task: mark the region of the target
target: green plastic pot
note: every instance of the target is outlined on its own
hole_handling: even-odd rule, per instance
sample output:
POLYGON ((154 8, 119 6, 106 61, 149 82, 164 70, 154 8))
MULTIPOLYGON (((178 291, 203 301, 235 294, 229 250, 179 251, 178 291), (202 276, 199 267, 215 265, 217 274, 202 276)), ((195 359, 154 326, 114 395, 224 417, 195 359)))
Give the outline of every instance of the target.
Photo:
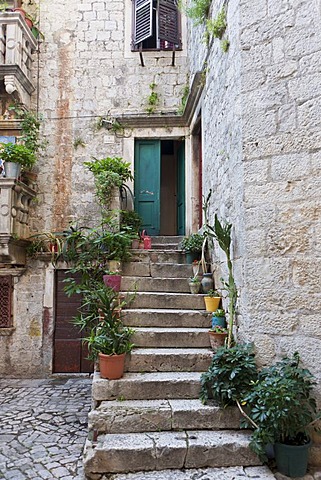
POLYGON ((290 445, 279 443, 275 443, 274 447, 275 457, 278 472, 290 477, 301 477, 305 475, 307 470, 309 449, 311 445, 311 440, 306 444, 297 446, 295 445, 290 445))

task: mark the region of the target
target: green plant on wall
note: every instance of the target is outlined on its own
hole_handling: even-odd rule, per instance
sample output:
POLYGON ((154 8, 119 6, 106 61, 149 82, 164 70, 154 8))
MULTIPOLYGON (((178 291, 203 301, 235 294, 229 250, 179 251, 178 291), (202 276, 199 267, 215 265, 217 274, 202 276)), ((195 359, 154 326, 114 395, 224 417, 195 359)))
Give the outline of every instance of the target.
POLYGON ((222 39, 224 33, 227 27, 226 12, 224 7, 223 7, 214 19, 210 19, 206 20, 206 30, 209 34, 209 35, 214 37, 215 38, 222 39))
POLYGON ((226 38, 221 41, 221 47, 224 53, 226 53, 228 51, 230 44, 229 40, 226 38))
POLYGON ((21 142, 31 151, 36 154, 47 146, 47 142, 40 139, 40 129, 42 121, 42 117, 31 111, 24 110, 20 105, 13 105, 8 108, 14 112, 16 116, 21 122, 21 142))
POLYGON ((182 0, 180 0, 179 4, 179 8, 192 20, 194 25, 197 26, 203 24, 206 20, 209 14, 210 5, 212 0, 192 0, 188 5, 182 0))
POLYGON ((189 85, 190 84, 186 84, 182 90, 181 104, 180 105, 177 112, 180 116, 181 115, 184 113, 186 105, 190 90, 189 85))
POLYGON ((148 105, 146 109, 146 110, 149 114, 154 113, 155 109, 159 102, 159 95, 155 90, 157 86, 158 85, 154 82, 153 82, 149 85, 150 91, 150 93, 147 100, 148 105))

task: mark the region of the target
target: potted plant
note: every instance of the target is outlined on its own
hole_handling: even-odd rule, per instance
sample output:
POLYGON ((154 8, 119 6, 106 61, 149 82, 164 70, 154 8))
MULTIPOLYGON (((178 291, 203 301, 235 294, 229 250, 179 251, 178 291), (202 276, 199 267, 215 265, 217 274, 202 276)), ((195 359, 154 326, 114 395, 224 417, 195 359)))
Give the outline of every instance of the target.
POLYGON ((142 227, 142 219, 138 213, 133 210, 122 210, 120 217, 120 225, 122 229, 127 231, 132 234, 132 249, 138 249, 139 247, 140 236, 139 233, 142 227))
POLYGON ((226 313, 224 309, 218 309, 214 311, 212 315, 212 328, 219 326, 225 328, 227 328, 226 317, 226 313))
POLYGON ((119 292, 121 288, 121 281, 122 277, 118 271, 110 271, 103 275, 103 280, 106 286, 113 289, 115 292, 119 292))
POLYGON ((216 325, 209 330, 209 334, 211 347, 213 350, 217 350, 220 347, 224 345, 228 335, 228 331, 227 328, 221 327, 223 326, 216 325))
POLYGON ((192 263, 195 259, 199 259, 201 254, 203 242, 204 238, 203 235, 197 233, 193 233, 186 237, 182 240, 181 247, 184 252, 185 252, 186 256, 186 262, 188 263, 192 263))
POLYGON ((313 428, 321 416, 321 411, 317 411, 316 403, 312 390, 316 383, 311 373, 306 369, 299 366, 300 357, 297 351, 292 358, 285 358, 274 365, 263 369, 259 374, 258 379, 249 393, 244 399, 247 409, 244 423, 255 428, 250 446, 260 457, 265 458, 265 446, 270 443, 274 445, 277 468, 281 474, 293 477, 300 477, 305 475, 307 469, 308 453, 311 442, 309 435, 309 429, 313 428))
POLYGON ((212 312, 213 312, 218 309, 221 299, 221 297, 217 290, 209 290, 205 296, 204 295, 205 306, 207 311, 212 312))
POLYGON ((201 281, 202 291, 205 295, 206 294, 210 291, 212 291, 214 286, 213 275, 212 273, 203 273, 203 276, 201 281))
POLYGON ((188 281, 191 294, 198 294, 200 290, 201 283, 198 277, 197 276, 189 279, 189 281, 188 281))
POLYGON ((93 328, 89 336, 84 339, 84 342, 88 344, 89 358, 95 361, 99 358, 100 377, 111 380, 122 378, 124 371, 125 355, 131 351, 134 345, 131 341, 134 330, 123 325, 120 319, 114 317, 112 320, 103 318, 103 319, 98 326, 93 328))
POLYGON ((10 178, 18 178, 20 171, 21 167, 26 170, 30 170, 36 162, 36 156, 29 148, 24 145, 16 144, 10 142, 6 144, 1 144, 0 153, 1 158, 4 163, 5 175, 10 178))

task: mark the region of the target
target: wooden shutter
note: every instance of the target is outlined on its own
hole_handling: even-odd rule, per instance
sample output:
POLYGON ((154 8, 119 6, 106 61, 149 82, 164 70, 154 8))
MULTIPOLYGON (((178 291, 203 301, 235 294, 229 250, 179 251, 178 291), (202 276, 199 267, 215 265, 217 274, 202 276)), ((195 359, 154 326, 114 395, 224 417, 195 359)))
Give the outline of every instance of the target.
POLYGON ((162 40, 167 41, 173 44, 179 44, 179 17, 176 0, 159 0, 159 39, 162 40))
POLYGON ((140 43, 148 38, 152 36, 152 16, 153 0, 135 0, 135 14, 134 37, 134 44, 136 45, 140 43))
POLYGON ((12 326, 11 307, 12 280, 12 276, 0 276, 0 328, 7 328, 12 326))

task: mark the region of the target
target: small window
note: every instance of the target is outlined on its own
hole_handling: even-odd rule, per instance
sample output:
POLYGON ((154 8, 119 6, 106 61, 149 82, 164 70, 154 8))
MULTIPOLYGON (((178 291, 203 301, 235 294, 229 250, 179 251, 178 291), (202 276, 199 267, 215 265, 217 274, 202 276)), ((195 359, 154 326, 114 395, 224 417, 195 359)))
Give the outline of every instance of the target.
POLYGON ((12 276, 0 276, 0 328, 8 328, 12 327, 11 305, 12 297, 12 276))
POLYGON ((181 49, 180 28, 180 15, 177 6, 177 0, 133 0, 133 35, 132 50, 174 50, 181 49))

